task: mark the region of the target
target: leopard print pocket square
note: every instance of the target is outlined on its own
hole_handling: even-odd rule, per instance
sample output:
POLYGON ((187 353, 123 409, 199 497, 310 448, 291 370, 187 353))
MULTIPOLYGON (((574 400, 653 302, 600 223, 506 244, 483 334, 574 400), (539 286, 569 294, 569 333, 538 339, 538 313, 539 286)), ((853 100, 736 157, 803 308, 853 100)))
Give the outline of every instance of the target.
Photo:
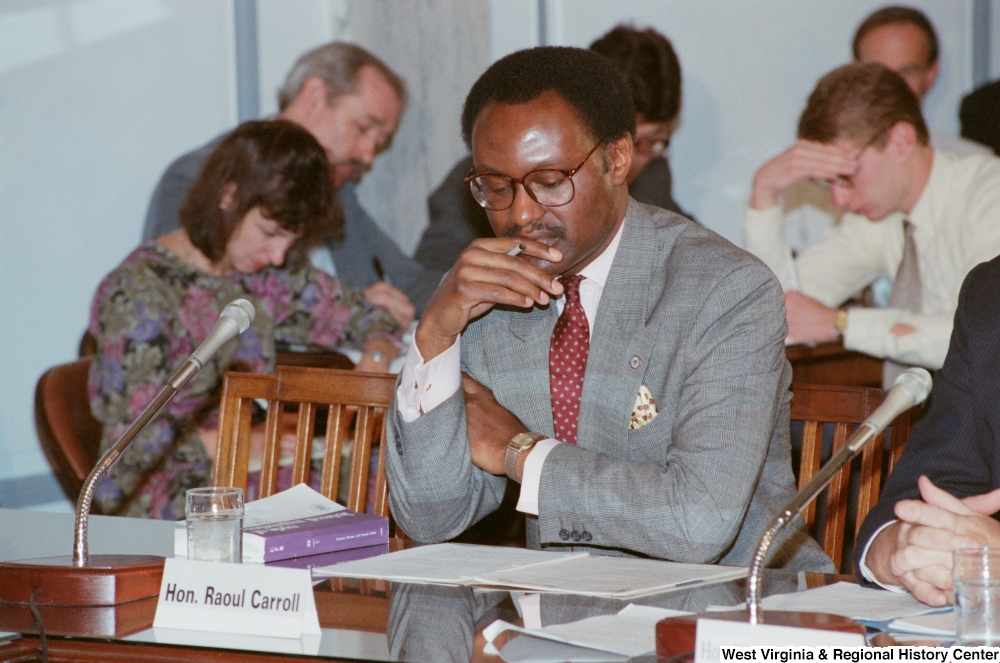
POLYGON ((641 386, 636 398, 630 421, 629 430, 636 430, 648 424, 656 417, 658 413, 655 402, 646 386, 641 386))

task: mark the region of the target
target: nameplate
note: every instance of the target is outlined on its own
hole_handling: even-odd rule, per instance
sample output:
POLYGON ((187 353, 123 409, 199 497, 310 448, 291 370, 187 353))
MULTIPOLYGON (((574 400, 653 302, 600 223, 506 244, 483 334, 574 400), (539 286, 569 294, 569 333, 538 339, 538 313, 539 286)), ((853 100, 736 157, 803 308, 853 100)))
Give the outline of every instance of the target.
POLYGON ((321 634, 309 570, 262 566, 255 564, 233 564, 174 559, 166 559, 153 627, 289 638, 321 634))
POLYGON ((734 647, 817 646, 863 647, 867 644, 862 634, 763 624, 752 625, 748 623, 707 619, 698 619, 696 628, 695 663, 718 663, 722 661, 722 648, 734 647))

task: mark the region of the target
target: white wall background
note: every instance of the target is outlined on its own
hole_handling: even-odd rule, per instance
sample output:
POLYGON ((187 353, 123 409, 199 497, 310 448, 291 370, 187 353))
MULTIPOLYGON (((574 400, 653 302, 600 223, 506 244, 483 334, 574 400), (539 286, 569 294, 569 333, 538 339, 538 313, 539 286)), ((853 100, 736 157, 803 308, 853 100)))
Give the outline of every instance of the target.
MULTIPOLYGON (((610 4, 599 0, 548 0, 549 43, 586 46, 615 22, 628 21, 654 27, 670 38, 681 62, 684 86, 682 123, 670 146, 677 201, 706 225, 736 243, 741 243, 742 213, 756 167, 794 142, 797 119, 818 77, 851 58, 850 45, 856 27, 866 15, 887 2, 867 0, 840 0, 836 3, 795 0, 635 0, 610 4)), ((970 16, 972 3, 952 0, 911 0, 907 3, 925 11, 937 29, 941 46, 941 75, 925 101, 924 113, 931 128, 948 133, 958 133, 957 109, 961 96, 971 88, 970 16)))
POLYGON ((234 123, 232 4, 194 0, 105 0, 5 1, 0 3, 0 330, 0 480, 37 475, 50 471, 36 441, 32 417, 34 383, 46 367, 75 358, 78 343, 87 323, 89 304, 99 280, 137 244, 150 191, 168 160, 234 123))
MULTIPOLYGON (((14 478, 44 479, 49 469, 37 446, 32 419, 33 386, 45 368, 74 358, 95 286, 137 243, 148 198, 160 173, 174 157, 237 123, 232 0, 0 0, 0 405, 0 490, 14 478)), ((445 103, 449 109, 436 115, 426 105, 405 117, 396 149, 379 158, 362 191, 376 219, 410 250, 425 223, 425 196, 460 155, 458 105, 468 86, 489 59, 538 43, 544 25, 544 41, 584 46, 615 23, 629 21, 655 27, 672 39, 686 76, 683 122, 671 149, 677 199, 708 226, 739 242, 742 210, 754 169, 793 140, 796 119, 817 77, 849 58, 849 41, 860 18, 884 3, 873 0, 642 0, 478 0, 460 8, 460 0, 295 0, 257 0, 261 114, 274 113, 274 92, 299 52, 333 38, 354 39, 385 57, 421 89, 419 104, 445 103), (387 191, 385 181, 406 177, 406 191, 387 191), (538 6, 547 8, 540 23, 538 6)), ((971 0, 910 0, 930 15, 942 40, 942 75, 924 108, 931 127, 955 133, 957 101, 971 86, 971 0)), ((992 76, 1000 77, 1000 0, 992 0, 992 76)))

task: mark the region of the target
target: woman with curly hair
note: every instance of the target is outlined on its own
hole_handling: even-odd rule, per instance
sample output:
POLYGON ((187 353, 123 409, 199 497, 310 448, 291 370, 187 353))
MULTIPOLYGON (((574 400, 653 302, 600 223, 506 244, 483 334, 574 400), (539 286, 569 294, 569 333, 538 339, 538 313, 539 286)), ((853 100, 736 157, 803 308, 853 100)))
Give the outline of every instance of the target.
MULTIPOLYGON (((336 231, 340 222, 324 150, 307 131, 286 120, 245 122, 223 140, 207 160, 181 211, 182 228, 139 245, 99 286, 92 305, 90 328, 99 349, 93 360, 88 384, 92 412, 104 425, 102 451, 112 444, 153 398, 164 383, 208 335, 223 308, 238 297, 253 301, 257 313, 251 329, 224 345, 125 452, 96 490, 95 503, 102 513, 176 520, 184 517, 185 489, 210 485, 216 444, 222 377, 226 371, 274 372, 276 342, 334 347, 346 345, 364 351, 358 370, 383 371, 399 349, 400 325, 388 312, 371 306, 360 291, 343 287, 337 279, 309 266, 305 253, 318 239, 336 231)), ((253 435, 250 458, 262 455, 261 435, 253 435)))

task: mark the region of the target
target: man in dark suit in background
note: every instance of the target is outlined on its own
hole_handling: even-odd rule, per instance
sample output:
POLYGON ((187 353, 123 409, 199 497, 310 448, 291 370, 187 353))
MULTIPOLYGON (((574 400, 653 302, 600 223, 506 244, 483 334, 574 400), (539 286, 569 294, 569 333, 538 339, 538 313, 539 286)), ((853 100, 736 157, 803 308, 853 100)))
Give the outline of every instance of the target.
POLYGON ((878 502, 866 518, 858 535, 854 561, 860 581, 873 582, 889 589, 906 589, 924 603, 937 606, 950 602, 952 551, 959 548, 985 546, 1000 547, 1000 523, 989 516, 1000 509, 1000 458, 997 435, 1000 428, 1000 352, 997 323, 1000 318, 1000 257, 975 267, 963 282, 950 345, 943 367, 937 372, 928 414, 913 429, 899 462, 888 479, 878 502))
MULTIPOLYGON (((637 201, 688 216, 672 198, 672 176, 667 156, 671 136, 679 126, 681 105, 681 72, 678 59, 668 39, 651 28, 641 30, 620 24, 591 44, 590 49, 607 57, 625 78, 629 86, 636 113, 636 135, 632 166, 628 174, 629 194, 637 201)), ((450 269, 461 252, 476 238, 494 236, 486 214, 472 197, 464 180, 472 165, 472 157, 468 156, 457 163, 428 200, 430 222, 415 253, 415 258, 428 269, 442 271, 450 269)))
POLYGON ((1000 80, 982 86, 963 98, 960 109, 961 135, 965 138, 976 141, 993 149, 994 153, 1000 156, 1000 80))

